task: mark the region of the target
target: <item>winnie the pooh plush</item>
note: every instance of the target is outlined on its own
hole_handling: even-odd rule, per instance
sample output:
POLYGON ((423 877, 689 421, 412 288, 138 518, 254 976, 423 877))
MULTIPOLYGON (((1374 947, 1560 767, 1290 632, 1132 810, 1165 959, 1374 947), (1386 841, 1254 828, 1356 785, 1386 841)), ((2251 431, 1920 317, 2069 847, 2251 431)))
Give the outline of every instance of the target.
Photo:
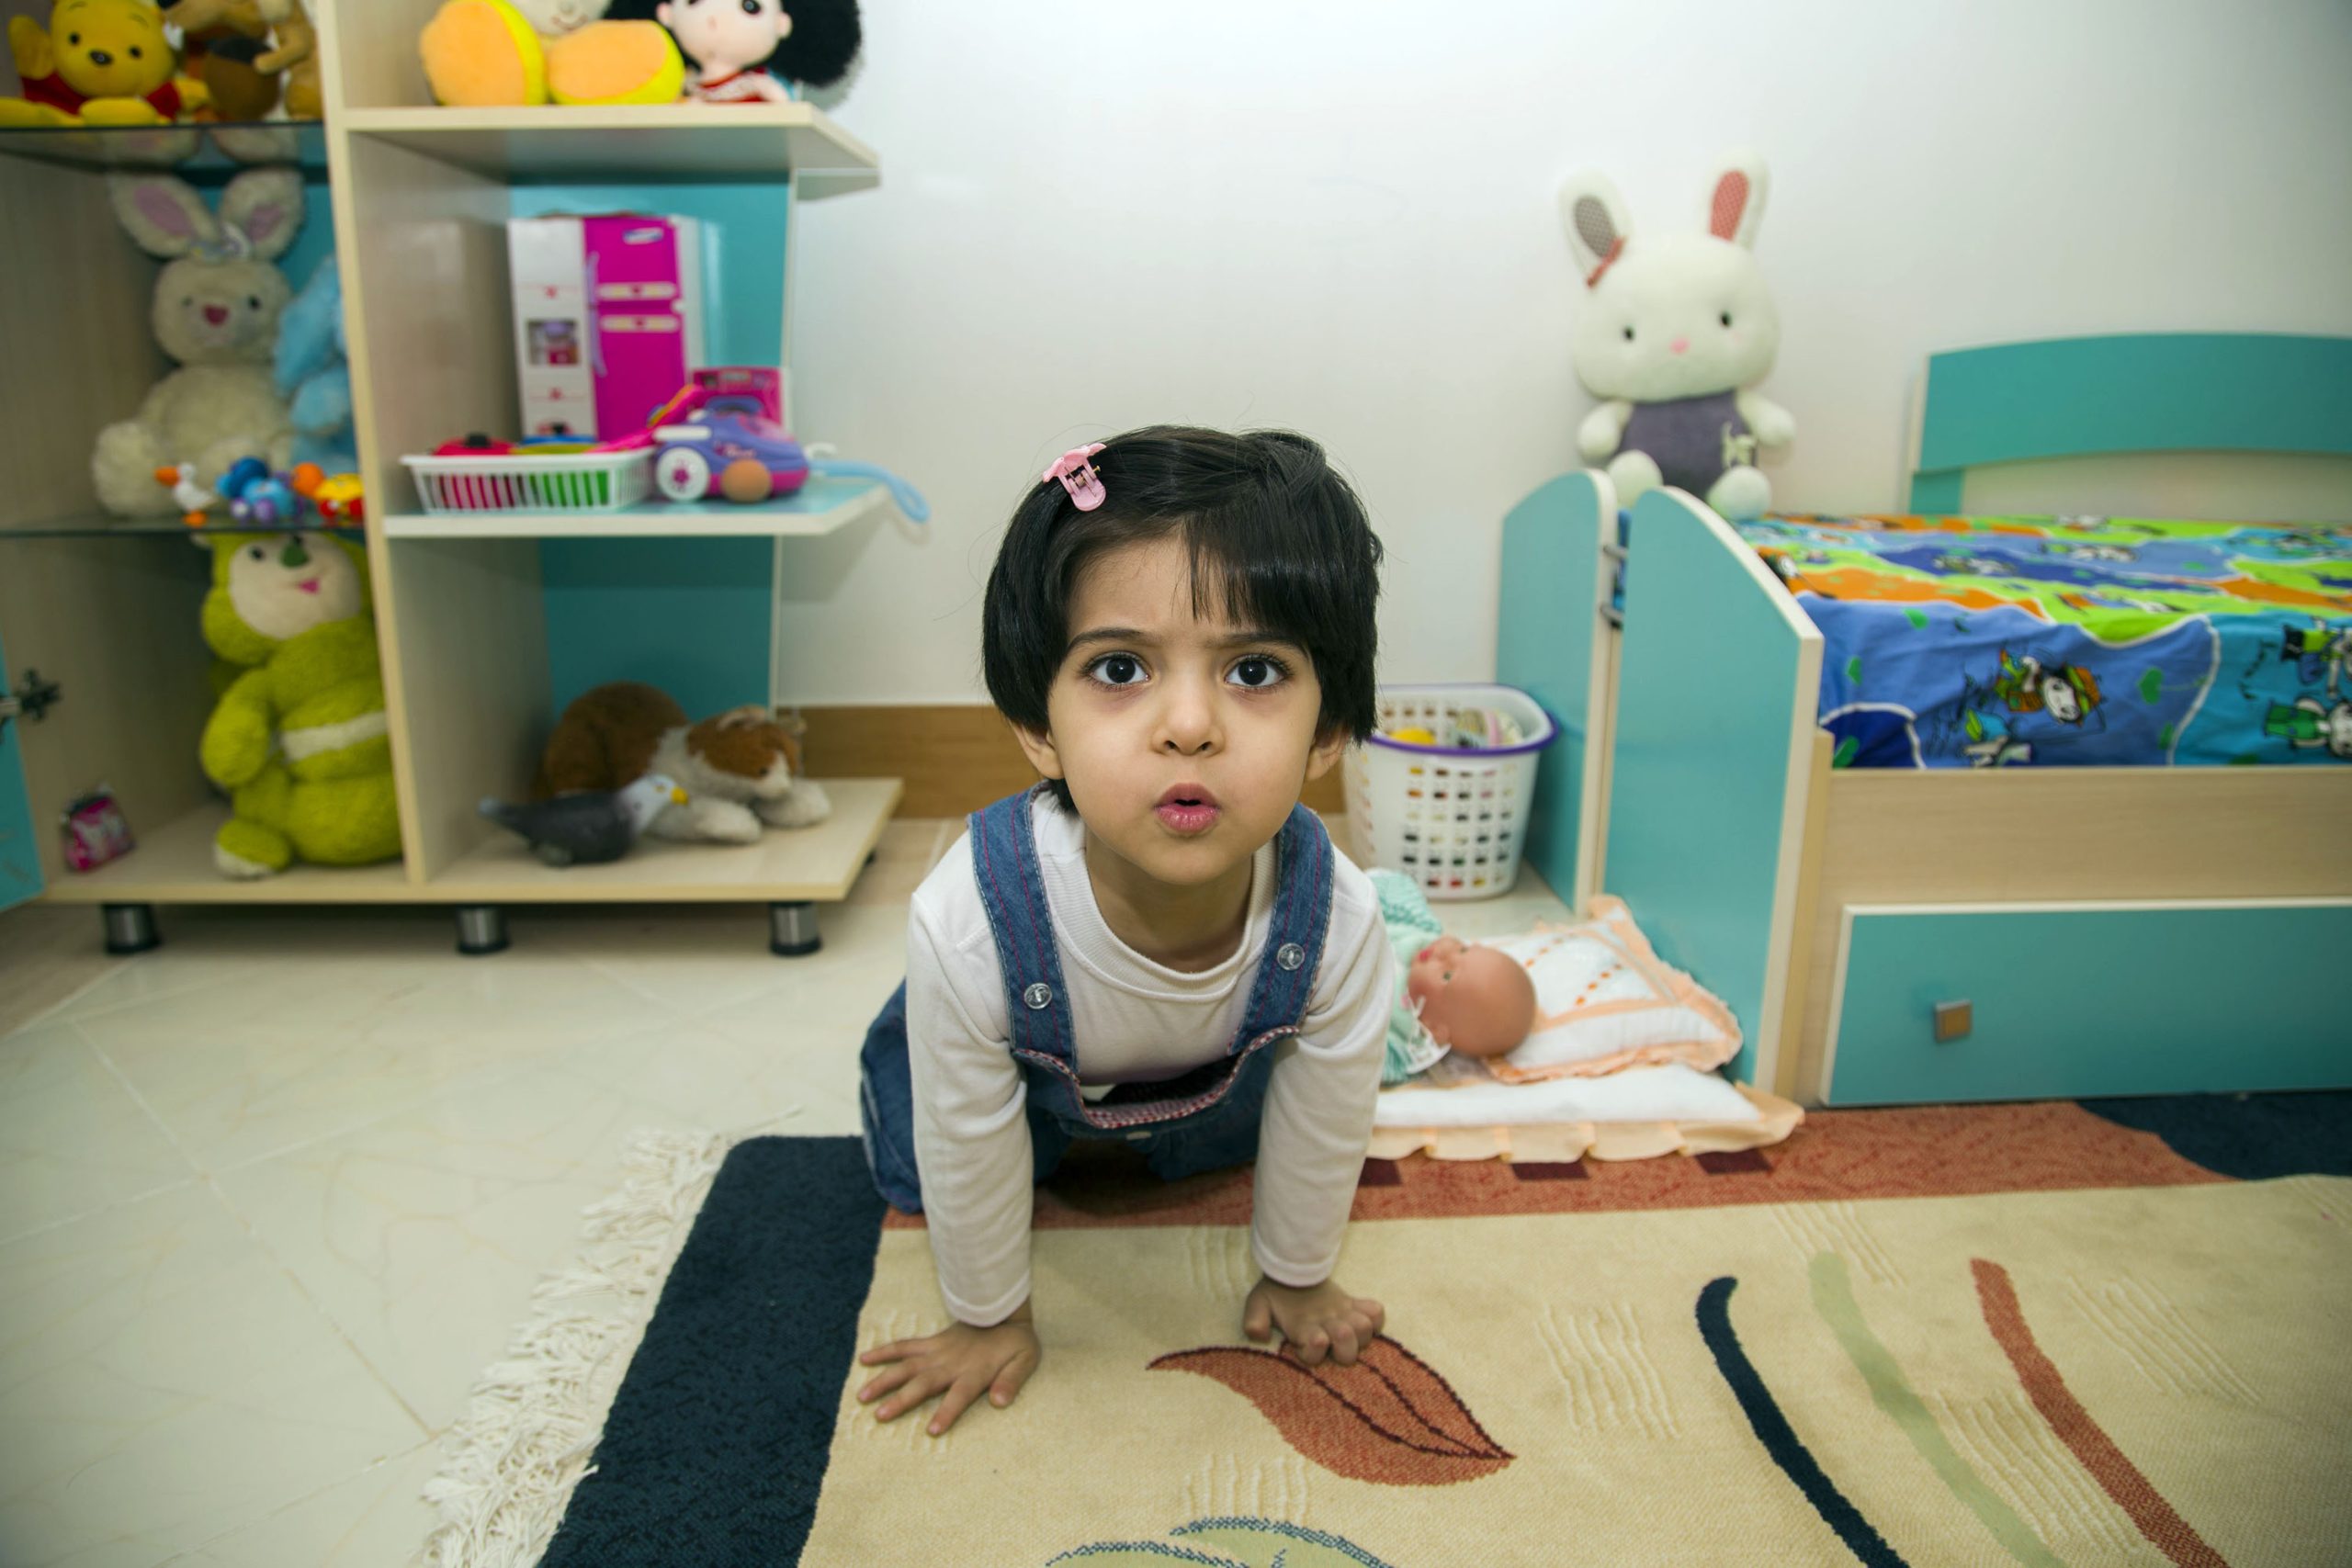
POLYGON ((220 699, 201 736, 199 757, 205 773, 232 794, 232 816, 216 836, 215 864, 227 876, 250 880, 281 872, 295 859, 333 865, 363 865, 397 856, 401 847, 384 697, 362 547, 320 532, 223 535, 212 537, 213 585, 201 612, 204 637, 217 654, 243 671, 220 699))
POLYGON ((164 17, 152 0, 56 0, 46 29, 30 17, 11 17, 8 35, 23 96, 0 100, 0 126, 147 125, 169 122, 205 106, 209 94, 201 83, 177 75, 178 57, 164 29, 164 17))

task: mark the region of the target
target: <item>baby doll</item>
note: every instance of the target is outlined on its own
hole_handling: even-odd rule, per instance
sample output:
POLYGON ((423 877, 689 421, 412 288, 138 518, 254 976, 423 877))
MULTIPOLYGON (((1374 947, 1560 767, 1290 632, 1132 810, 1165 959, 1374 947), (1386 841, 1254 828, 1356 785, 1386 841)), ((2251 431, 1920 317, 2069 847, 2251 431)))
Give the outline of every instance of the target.
POLYGON ((789 80, 827 86, 845 73, 859 45, 860 30, 854 0, 662 0, 651 15, 671 32, 694 68, 685 85, 688 98, 712 103, 790 102, 789 80))
POLYGON ((1503 1055, 1525 1041, 1534 1023, 1538 1002, 1532 980, 1521 964, 1497 949, 1465 943, 1445 932, 1413 879, 1391 870, 1374 870, 1368 874, 1379 897, 1384 922, 1397 960, 1397 992, 1387 1037, 1382 1084, 1391 1086, 1427 1070, 1449 1052, 1481 1059, 1503 1055))

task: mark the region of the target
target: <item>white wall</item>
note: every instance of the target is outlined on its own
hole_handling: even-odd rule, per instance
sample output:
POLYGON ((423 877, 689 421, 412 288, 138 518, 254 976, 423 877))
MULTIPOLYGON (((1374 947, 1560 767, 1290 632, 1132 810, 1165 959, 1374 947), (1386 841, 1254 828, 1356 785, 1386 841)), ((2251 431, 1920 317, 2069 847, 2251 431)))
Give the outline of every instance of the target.
POLYGON ((1774 177, 1758 254, 1781 299, 1785 344, 1767 390, 1796 415, 1798 444, 1774 475, 1783 504, 1828 510, 1896 506, 1908 400, 1925 354, 1968 344, 2111 331, 2210 328, 2352 333, 2352 6, 2345 0, 1499 0, 1448 6, 1375 0, 867 0, 867 61, 833 113, 883 155, 883 186, 802 209, 794 355, 799 433, 908 472, 936 507, 928 538, 888 527, 791 550, 799 600, 786 618, 783 697, 813 702, 960 701, 978 694, 978 595, 1005 516, 1045 464, 1069 446, 1150 421, 1296 427, 1320 439, 1360 486, 1390 553, 1382 630, 1387 679, 1478 679, 1491 674, 1498 518, 1523 492, 1575 462, 1573 429, 1588 403, 1564 357, 1578 296, 1553 199, 1560 176, 1588 163, 1612 173, 1642 224, 1696 224, 1714 152, 1745 141, 1768 154, 1774 177))

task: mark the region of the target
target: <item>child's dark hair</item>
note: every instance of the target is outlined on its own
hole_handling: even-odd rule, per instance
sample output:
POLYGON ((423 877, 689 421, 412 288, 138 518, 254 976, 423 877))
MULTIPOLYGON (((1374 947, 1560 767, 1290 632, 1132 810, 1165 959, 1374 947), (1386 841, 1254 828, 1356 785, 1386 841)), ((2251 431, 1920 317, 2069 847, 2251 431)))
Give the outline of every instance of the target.
MULTIPOLYGON (((1035 486, 1015 511, 988 582, 983 609, 983 661, 989 695, 1009 721, 1038 734, 1048 729, 1047 694, 1069 650, 1069 600, 1081 568, 1105 551, 1172 535, 1182 537, 1191 555, 1195 611, 1221 610, 1227 619, 1290 640, 1310 656, 1322 694, 1317 733, 1362 739, 1374 728, 1375 606, 1383 549, 1351 484, 1330 467, 1317 443, 1291 432, 1226 433, 1193 427, 1153 426, 1113 438, 1091 458, 1108 498, 1092 512, 1080 511, 1058 480, 1035 486)), ((1071 804, 1067 785, 1057 779, 1050 785, 1066 810, 1071 804)))

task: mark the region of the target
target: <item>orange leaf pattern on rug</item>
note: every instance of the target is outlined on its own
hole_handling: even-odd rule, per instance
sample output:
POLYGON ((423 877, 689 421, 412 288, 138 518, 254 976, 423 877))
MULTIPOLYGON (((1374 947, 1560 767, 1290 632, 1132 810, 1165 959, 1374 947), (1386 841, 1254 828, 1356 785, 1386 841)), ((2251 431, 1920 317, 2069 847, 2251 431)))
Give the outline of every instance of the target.
POLYGON ((1208 1377, 1250 1399, 1302 1456, 1341 1476, 1386 1485, 1437 1485, 1477 1479, 1506 1467, 1516 1457, 1495 1443, 1442 1377, 1396 1341, 1383 1335, 1364 1348, 1352 1367, 1329 1362, 1311 1370, 1289 1354, 1242 1347, 1210 1347, 1164 1355, 1149 1363, 1149 1370, 1182 1370, 1208 1377))

